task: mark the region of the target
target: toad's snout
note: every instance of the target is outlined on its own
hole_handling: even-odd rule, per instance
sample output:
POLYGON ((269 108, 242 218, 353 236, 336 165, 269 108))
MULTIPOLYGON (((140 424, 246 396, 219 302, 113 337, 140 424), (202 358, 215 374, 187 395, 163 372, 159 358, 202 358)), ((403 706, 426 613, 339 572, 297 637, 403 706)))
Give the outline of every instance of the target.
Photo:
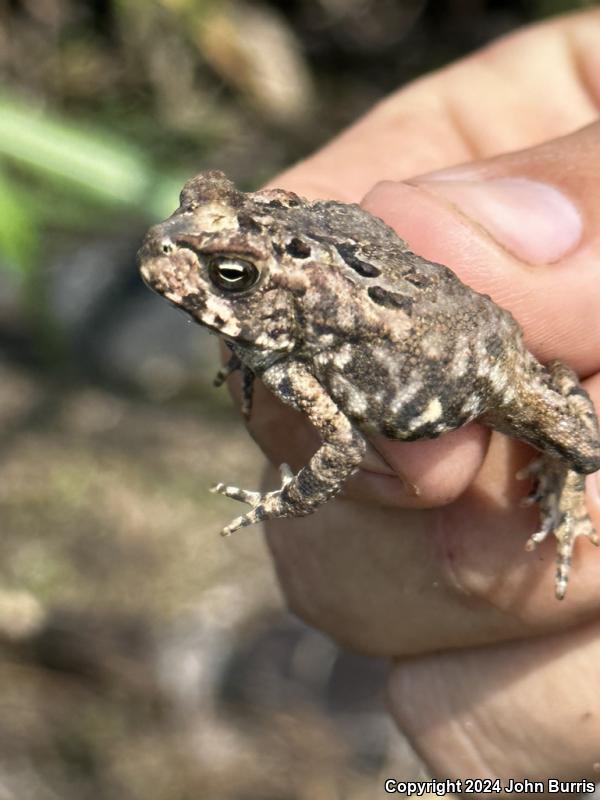
POLYGON ((164 225, 157 225, 149 229, 137 254, 137 262, 140 273, 145 282, 152 288, 156 289, 158 280, 164 272, 165 260, 174 252, 175 247, 171 239, 164 229, 164 225))

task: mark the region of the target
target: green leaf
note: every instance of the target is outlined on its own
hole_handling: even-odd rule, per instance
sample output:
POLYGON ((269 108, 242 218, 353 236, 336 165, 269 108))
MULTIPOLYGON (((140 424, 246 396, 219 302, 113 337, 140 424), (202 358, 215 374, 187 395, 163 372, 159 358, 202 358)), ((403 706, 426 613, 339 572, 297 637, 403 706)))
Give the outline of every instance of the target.
POLYGON ((36 265, 39 242, 35 217, 23 201, 15 185, 0 171, 0 262, 23 281, 36 265))
POLYGON ((137 147, 122 139, 107 133, 83 128, 16 99, 0 94, 0 154, 36 174, 62 184, 64 191, 77 191, 95 202, 117 206, 127 206, 141 211, 151 218, 163 217, 175 208, 181 179, 159 174, 137 147))

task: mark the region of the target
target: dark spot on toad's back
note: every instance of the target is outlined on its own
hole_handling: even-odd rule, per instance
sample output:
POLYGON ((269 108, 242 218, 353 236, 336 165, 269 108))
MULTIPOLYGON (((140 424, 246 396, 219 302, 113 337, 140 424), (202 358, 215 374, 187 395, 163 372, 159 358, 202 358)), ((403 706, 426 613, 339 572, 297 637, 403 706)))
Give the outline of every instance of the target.
POLYGON ((425 288, 431 285, 432 282, 429 276, 419 273, 415 271, 411 270, 402 274, 402 278, 411 284, 418 288, 425 288))
POLYGON ((309 245, 298 238, 294 236, 286 245, 286 252, 293 257, 303 259, 308 258, 311 254, 311 249, 309 245))
POLYGON ((286 377, 279 382, 278 389, 282 398, 294 397, 294 392, 292 384, 290 380, 286 377))
POLYGON ((301 205, 301 201, 298 196, 290 193, 285 199, 273 198, 264 203, 264 207, 269 209, 276 210, 291 208, 301 205))
POLYGON ((368 294, 372 301, 380 305, 389 308, 396 309, 400 309, 411 316, 414 301, 411 297, 386 290, 378 286, 374 286, 368 288, 368 294))
POLYGON ((486 338, 486 348, 491 357, 496 357, 500 356, 503 352, 504 348, 504 344, 502 338, 498 333, 494 332, 486 338))
POLYGON ((378 277, 381 273, 380 269, 374 265, 366 262, 355 255, 357 249, 357 245, 350 243, 336 243, 334 246, 346 264, 363 277, 378 277))
POLYGON ((262 226, 255 218, 248 214, 241 211, 237 216, 238 224, 241 230, 253 233, 260 233, 262 230, 262 226))
POLYGON ((568 393, 567 393, 569 397, 574 396, 579 396, 583 397, 587 400, 589 399, 589 395, 587 391, 582 387, 578 385, 575 385, 569 389, 568 393))

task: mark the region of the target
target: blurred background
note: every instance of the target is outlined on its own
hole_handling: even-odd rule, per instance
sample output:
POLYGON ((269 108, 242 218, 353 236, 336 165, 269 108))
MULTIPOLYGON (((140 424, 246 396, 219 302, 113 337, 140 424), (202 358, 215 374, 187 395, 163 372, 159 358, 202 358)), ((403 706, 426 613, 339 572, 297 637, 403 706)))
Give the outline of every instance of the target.
POLYGON ((283 607, 258 530, 252 529, 222 542, 216 533, 232 514, 229 503, 206 492, 215 478, 255 487, 262 464, 225 392, 210 386, 217 362, 213 340, 141 285, 133 258, 145 228, 174 210, 182 181, 205 168, 222 168, 242 186, 250 189, 316 147, 398 86, 526 22, 587 5, 575 0, 268 0, 0 0, 0 800, 168 800, 203 797, 227 800, 360 800, 380 795, 384 775, 405 779, 422 776, 422 767, 386 717, 381 693, 386 664, 343 651, 290 616, 283 607))

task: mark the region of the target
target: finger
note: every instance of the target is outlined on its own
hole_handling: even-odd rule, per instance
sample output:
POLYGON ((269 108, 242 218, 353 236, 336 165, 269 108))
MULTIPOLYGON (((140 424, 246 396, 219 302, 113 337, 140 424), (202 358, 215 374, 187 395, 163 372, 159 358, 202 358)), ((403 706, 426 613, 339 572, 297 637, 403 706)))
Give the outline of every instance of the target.
MULTIPOLYGON (((399 725, 434 777, 456 779, 499 777, 504 785, 512 778, 544 781, 547 794, 548 779, 597 782, 600 778, 600 694, 596 691, 600 679, 600 624, 526 643, 513 643, 459 652, 450 652, 398 663, 391 674, 388 703, 399 725)), ((561 797, 591 791, 580 786, 557 792, 561 797)))
POLYGON ((448 166, 534 145, 566 134, 597 119, 600 102, 599 59, 600 11, 590 11, 560 17, 513 33, 453 65, 414 82, 386 99, 323 149, 281 175, 272 183, 311 197, 335 198, 350 202, 359 201, 377 179, 399 180, 448 166))

